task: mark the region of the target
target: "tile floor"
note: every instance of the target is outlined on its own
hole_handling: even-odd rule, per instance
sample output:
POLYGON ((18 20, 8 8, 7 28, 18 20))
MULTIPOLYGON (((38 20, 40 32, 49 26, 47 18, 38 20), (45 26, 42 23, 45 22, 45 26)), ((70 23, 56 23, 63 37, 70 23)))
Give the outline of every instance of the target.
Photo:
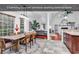
POLYGON ((44 39, 36 39, 36 43, 34 43, 34 45, 30 48, 28 44, 28 46, 27 53, 25 50, 25 46, 23 45, 20 46, 19 52, 14 53, 16 52, 13 51, 9 51, 9 50, 4 51, 4 54, 70 54, 70 52, 69 51, 63 43, 59 41, 48 40, 44 39))

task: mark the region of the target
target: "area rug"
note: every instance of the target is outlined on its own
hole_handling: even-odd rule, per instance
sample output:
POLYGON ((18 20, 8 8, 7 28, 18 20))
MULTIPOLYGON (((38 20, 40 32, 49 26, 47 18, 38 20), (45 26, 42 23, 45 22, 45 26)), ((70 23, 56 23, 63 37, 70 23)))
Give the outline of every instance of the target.
POLYGON ((34 45, 30 48, 28 44, 28 46, 27 53, 25 50, 25 45, 20 45, 19 52, 14 53, 16 52, 13 51, 10 51, 9 49, 5 51, 4 50, 4 54, 70 54, 69 50, 67 48, 64 44, 63 42, 59 41, 50 40, 42 39, 36 39, 36 43, 34 43, 34 45))

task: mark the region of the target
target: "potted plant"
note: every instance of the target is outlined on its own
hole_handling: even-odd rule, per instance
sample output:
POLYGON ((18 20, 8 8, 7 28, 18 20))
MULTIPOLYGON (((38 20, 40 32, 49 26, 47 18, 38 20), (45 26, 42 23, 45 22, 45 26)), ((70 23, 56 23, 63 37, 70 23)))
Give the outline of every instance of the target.
POLYGON ((35 20, 33 20, 32 25, 32 29, 36 31, 39 26, 41 26, 38 24, 40 23, 35 20))

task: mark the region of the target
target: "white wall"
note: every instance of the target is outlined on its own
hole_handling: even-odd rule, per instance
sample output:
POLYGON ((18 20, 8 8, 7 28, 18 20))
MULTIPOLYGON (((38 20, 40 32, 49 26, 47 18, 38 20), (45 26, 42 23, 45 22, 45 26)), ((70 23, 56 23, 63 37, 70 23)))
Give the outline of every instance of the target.
POLYGON ((77 23, 75 24, 79 24, 79 11, 73 11, 73 13, 69 15, 67 19, 68 19, 68 21, 74 22, 73 21, 77 23))
POLYGON ((47 12, 34 11, 27 11, 27 16, 32 23, 33 20, 37 20, 37 22, 39 22, 41 29, 42 27, 43 26, 41 25, 46 24, 46 29, 44 30, 47 30, 47 12))
MULTIPOLYGON (((57 24, 61 24, 62 19, 63 21, 64 15, 63 17, 64 13, 65 12, 61 11, 56 12, 58 11, 53 11, 51 14, 50 19, 50 23, 49 23, 51 27, 52 25, 52 29, 54 29, 54 25, 57 24), (54 12, 54 13, 53 14, 53 12, 54 12)), ((79 11, 72 11, 72 13, 67 16, 67 21, 70 22, 75 22, 76 23, 76 27, 79 23, 79 11)))
POLYGON ((26 17, 24 21, 24 32, 28 32, 29 30, 29 18, 26 17))
MULTIPOLYGON (((15 23, 14 28, 16 28, 16 24, 18 24, 19 28, 19 33, 20 31, 20 18, 23 18, 24 22, 24 32, 29 32, 29 18, 26 17, 21 15, 18 13, 17 14, 15 19, 15 23)), ((14 32, 16 32, 15 30, 14 32)))
POLYGON ((54 12, 50 13, 50 18, 49 22, 51 23, 49 23, 52 29, 54 29, 54 25, 57 24, 59 24, 61 21, 63 16, 63 12, 61 11, 52 11, 54 12))

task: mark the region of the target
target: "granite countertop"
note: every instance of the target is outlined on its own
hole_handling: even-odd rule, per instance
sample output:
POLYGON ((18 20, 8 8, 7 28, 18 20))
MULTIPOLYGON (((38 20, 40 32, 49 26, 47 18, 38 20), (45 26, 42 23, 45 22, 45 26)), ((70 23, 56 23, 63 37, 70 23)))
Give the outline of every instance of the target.
POLYGON ((65 30, 64 33, 71 34, 69 35, 79 36, 79 30, 65 30))

